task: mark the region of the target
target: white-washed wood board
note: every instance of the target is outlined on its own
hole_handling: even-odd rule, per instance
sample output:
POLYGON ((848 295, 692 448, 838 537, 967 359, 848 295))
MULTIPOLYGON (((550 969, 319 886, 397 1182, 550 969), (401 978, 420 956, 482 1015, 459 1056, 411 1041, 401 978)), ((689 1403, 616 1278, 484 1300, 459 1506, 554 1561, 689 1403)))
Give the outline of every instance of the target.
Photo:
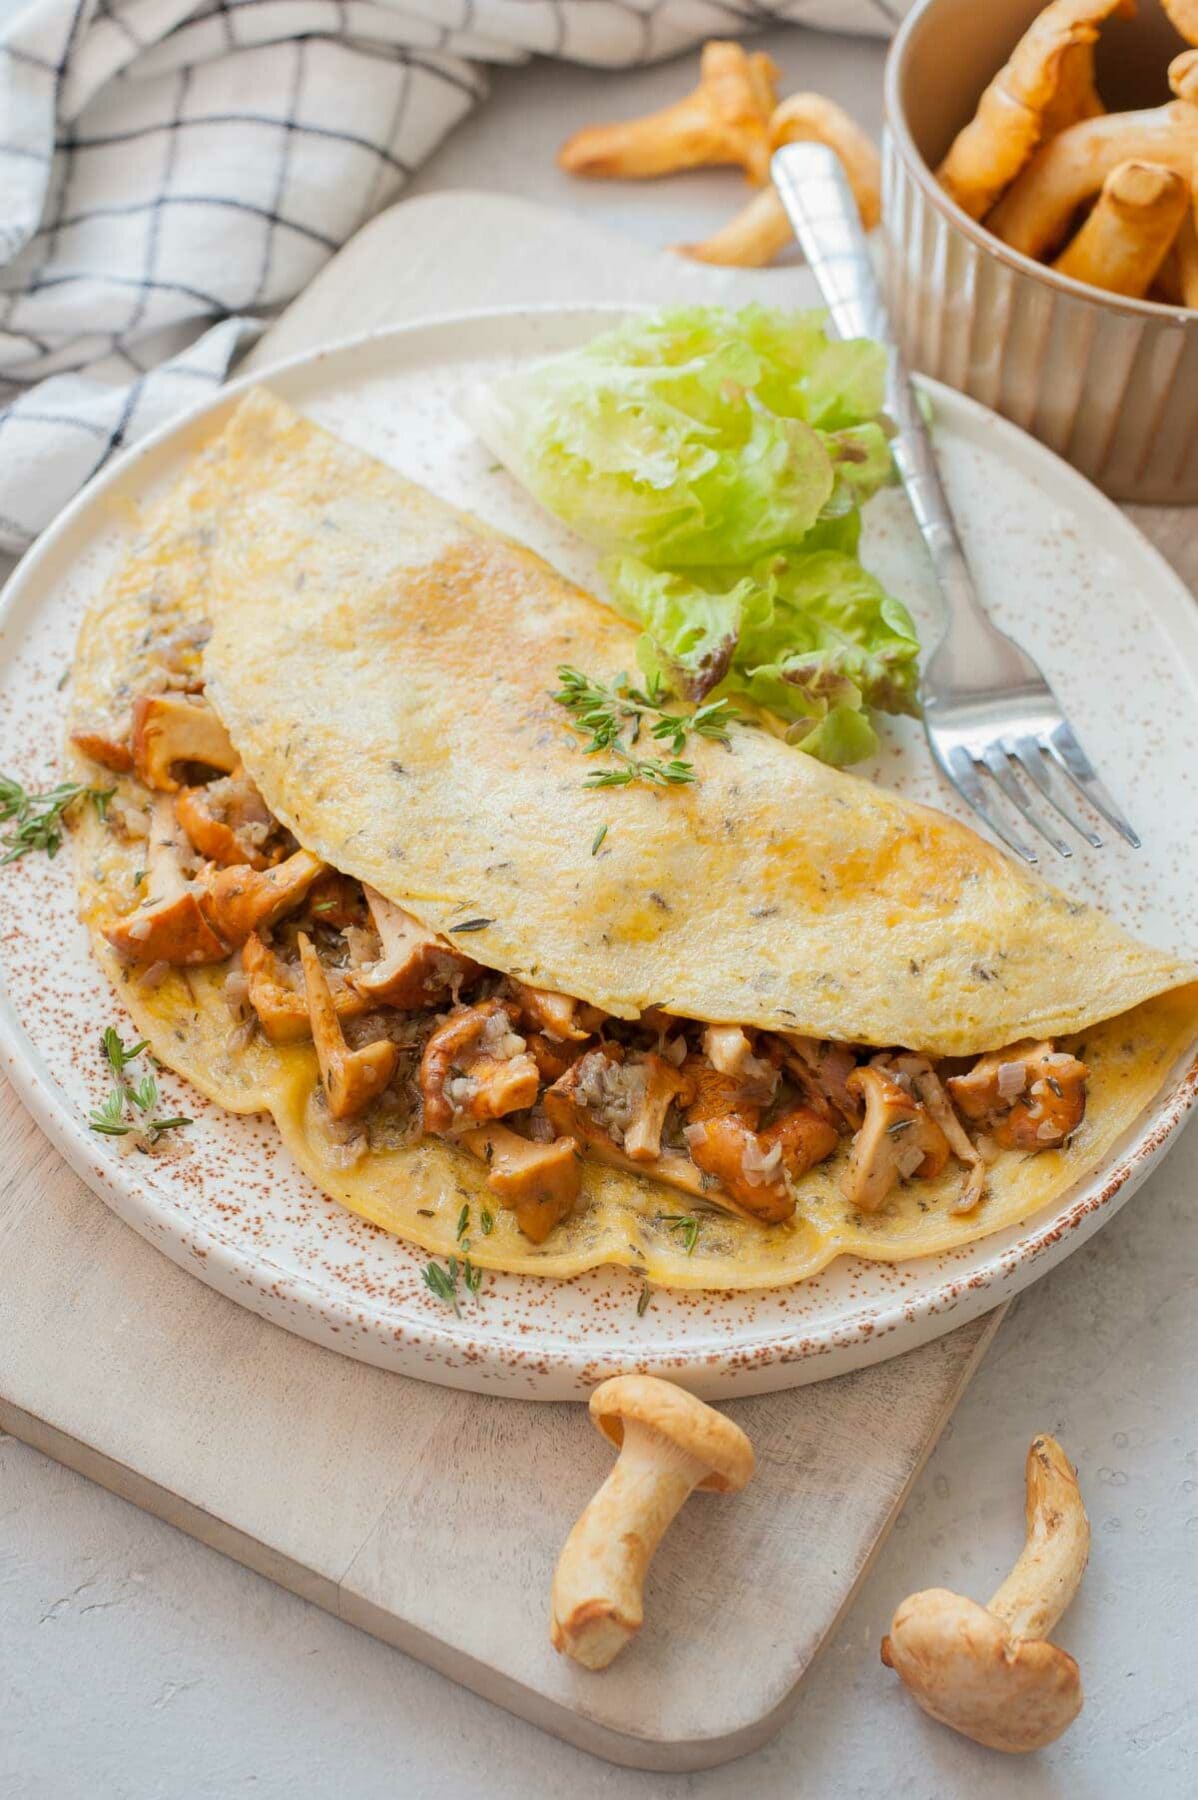
MULTIPOLYGON (((547 1589, 559 1545, 612 1458, 579 1407, 489 1399, 427 1385, 350 1361, 283 1332, 182 1273, 125 1227, 77 1180, 6 1090, 0 1105, 0 1426, 200 1539, 581 1747, 630 1765, 669 1771, 701 1767, 753 1749, 779 1727, 807 1666, 847 1605, 999 1320, 998 1311, 908 1355, 846 1377, 730 1406, 758 1449, 758 1477, 741 1497, 693 1499, 659 1551, 649 1583, 648 1622, 639 1642, 604 1676, 589 1676, 553 1654, 547 1642, 547 1589)), ((658 258, 564 216, 496 196, 447 195, 406 203, 381 217, 342 252, 257 348, 258 365, 361 330, 476 305, 621 298, 810 296, 798 274, 746 277, 658 258)), ((1180 563, 1187 519, 1140 517, 1180 563)))

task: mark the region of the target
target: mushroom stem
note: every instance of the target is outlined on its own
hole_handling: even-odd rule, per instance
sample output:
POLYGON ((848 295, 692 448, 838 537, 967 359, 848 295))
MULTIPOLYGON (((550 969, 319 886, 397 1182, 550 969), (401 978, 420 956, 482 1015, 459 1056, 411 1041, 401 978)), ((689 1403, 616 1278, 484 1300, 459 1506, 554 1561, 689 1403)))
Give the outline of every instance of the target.
POLYGON ((1055 1440, 1042 1434, 1033 1440, 1027 1456, 1026 1542, 1018 1561, 987 1607, 944 1589, 929 1589, 909 1596, 897 1609, 880 1653, 925 1712, 975 1741, 1007 1752, 1024 1753, 1053 1743, 1080 1712, 1083 1701, 1080 1673, 1073 1658, 1045 1638, 1077 1591, 1089 1551, 1089 1528, 1074 1469, 1055 1440))
POLYGON ((1090 1532, 1074 1469, 1058 1443, 1051 1436, 1039 1435, 1032 1442, 1027 1456, 1026 1538, 1024 1547, 1012 1571, 990 1600, 987 1610, 1006 1623, 1012 1636, 1021 1639, 1046 1637, 1073 1600, 1089 1555, 1090 1532))
POLYGON ((558 1565, 552 1592, 552 1639, 554 1646, 593 1671, 607 1667, 643 1623, 643 1582, 659 1542, 692 1491, 708 1472, 708 1465, 643 1424, 628 1419, 618 1461, 572 1529, 558 1565))
POLYGON ((550 1636, 554 1647, 593 1671, 606 1668, 643 1623, 643 1582, 658 1542, 694 1488, 725 1493, 741 1491, 753 1475, 753 1447, 739 1426, 684 1390, 651 1375, 616 1376, 600 1384, 591 1395, 589 1410, 594 1425, 620 1450, 616 1466, 575 1524, 560 1554, 552 1587, 550 1636))

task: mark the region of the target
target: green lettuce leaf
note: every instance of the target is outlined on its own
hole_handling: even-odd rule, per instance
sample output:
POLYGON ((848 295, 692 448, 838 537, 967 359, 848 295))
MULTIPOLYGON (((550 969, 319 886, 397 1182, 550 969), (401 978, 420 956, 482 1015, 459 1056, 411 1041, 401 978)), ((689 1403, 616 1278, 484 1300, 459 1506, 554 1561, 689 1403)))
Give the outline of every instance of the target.
POLYGON ((884 365, 878 345, 829 341, 819 313, 785 313, 752 306, 735 313, 719 307, 689 307, 635 318, 573 351, 517 373, 467 397, 464 410, 481 439, 544 506, 590 541, 609 551, 629 551, 659 568, 747 562, 780 545, 798 542, 817 521, 840 480, 864 494, 890 475, 884 435, 876 423, 884 365))
POLYGON ((832 763, 856 761, 876 747, 867 709, 916 712, 918 644, 909 614, 859 563, 860 507, 894 475, 883 407, 886 355, 877 343, 828 339, 820 313, 692 305, 634 317, 579 349, 525 369, 469 396, 463 410, 480 437, 541 504, 607 555, 614 607, 645 630, 639 657, 647 674, 662 673, 685 697, 741 692, 788 721, 792 742, 832 763))
POLYGON ((851 555, 835 549, 774 552, 741 577, 727 570, 659 571, 630 556, 613 560, 606 569, 616 610, 645 629, 638 659, 646 674, 661 673, 683 696, 696 701, 710 694, 743 694, 790 723, 789 739, 824 760, 841 764, 872 754, 877 741, 865 709, 917 713, 918 641, 909 613, 851 555))

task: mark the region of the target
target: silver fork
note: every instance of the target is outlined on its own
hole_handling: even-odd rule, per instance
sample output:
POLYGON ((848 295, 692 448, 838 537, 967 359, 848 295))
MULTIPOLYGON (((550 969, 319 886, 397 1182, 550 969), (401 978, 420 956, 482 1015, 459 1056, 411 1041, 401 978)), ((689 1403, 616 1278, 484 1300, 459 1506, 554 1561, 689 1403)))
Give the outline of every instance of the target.
POLYGON ((892 447, 896 466, 934 568, 946 611, 943 633, 924 670, 920 691, 926 734, 936 762, 956 790, 1002 841, 1031 864, 1039 857, 1001 809, 1000 793, 1063 858, 1073 855, 1069 844, 1026 794, 1016 769, 1049 807, 1096 849, 1104 842, 1073 804, 1079 794, 1136 849, 1141 841, 1093 767, 1040 668, 1025 651, 992 623, 977 593, 936 463, 930 435, 886 312, 853 196, 836 154, 821 144, 795 143, 777 151, 772 160, 773 179, 840 337, 870 336, 889 347, 886 407, 897 428, 892 447))

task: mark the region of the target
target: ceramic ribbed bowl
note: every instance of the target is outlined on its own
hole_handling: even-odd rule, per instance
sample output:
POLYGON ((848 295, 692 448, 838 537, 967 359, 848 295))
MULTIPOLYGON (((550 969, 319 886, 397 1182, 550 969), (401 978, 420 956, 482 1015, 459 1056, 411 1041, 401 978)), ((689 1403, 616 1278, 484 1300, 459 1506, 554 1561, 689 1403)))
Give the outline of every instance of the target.
MULTIPOLYGON (((941 189, 933 173, 957 131, 972 116, 978 98, 1044 0, 923 0, 896 36, 887 66, 884 203, 889 301, 900 341, 911 365, 970 394, 1036 435, 1117 500, 1198 503, 1198 311, 1099 293, 1009 249, 960 210, 941 189)), ((1141 0, 1137 19, 1108 23, 1099 47, 1098 79, 1109 108, 1120 110, 1167 101, 1165 68, 1184 46, 1155 0, 1141 0)))

